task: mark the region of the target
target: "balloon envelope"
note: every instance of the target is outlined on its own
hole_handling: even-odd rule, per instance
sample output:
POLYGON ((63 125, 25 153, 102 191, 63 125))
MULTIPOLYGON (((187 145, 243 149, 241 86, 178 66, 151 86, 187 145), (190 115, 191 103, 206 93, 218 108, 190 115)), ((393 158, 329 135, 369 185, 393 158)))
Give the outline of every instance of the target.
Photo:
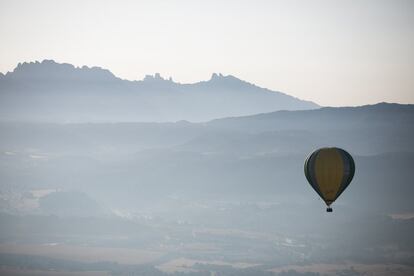
MULTIPOLYGON (((334 147, 332 148, 322 148, 315 151, 307 158, 304 165, 305 175, 308 181, 313 188, 321 197, 329 207, 341 194, 348 186, 352 180, 355 172, 355 164, 351 155, 343 149, 334 147)), ((332 211, 332 209, 328 207, 327 211, 332 211)))

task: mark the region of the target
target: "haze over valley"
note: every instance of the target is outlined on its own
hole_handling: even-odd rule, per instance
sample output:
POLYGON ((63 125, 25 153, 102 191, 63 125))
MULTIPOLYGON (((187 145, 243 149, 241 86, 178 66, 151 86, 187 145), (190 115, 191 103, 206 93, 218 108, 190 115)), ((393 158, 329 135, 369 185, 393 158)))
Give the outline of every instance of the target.
POLYGON ((325 107, 260 87, 229 75, 213 74, 210 80, 189 84, 180 84, 157 75, 147 77, 141 81, 128 81, 117 78, 109 70, 93 67, 77 67, 46 60, 19 64, 14 71, 0 76, 0 273, 7 275, 355 275, 412 275, 414 271, 414 211, 412 175, 414 164, 414 105, 386 103, 353 107, 325 107), (336 146, 348 150, 355 159, 356 171, 354 180, 333 207, 333 214, 326 213, 324 203, 308 184, 303 173, 303 162, 314 148, 336 146))

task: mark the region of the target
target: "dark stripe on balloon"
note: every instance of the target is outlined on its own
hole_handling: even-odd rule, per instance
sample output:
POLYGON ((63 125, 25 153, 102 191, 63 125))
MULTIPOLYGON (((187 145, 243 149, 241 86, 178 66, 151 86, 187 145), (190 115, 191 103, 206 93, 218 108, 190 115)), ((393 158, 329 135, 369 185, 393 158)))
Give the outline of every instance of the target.
POLYGON ((343 150, 338 148, 337 150, 339 151, 342 157, 344 165, 344 173, 340 189, 338 191, 336 198, 338 198, 351 182, 354 175, 355 167, 355 165, 353 159, 349 153, 343 150))
POLYGON ((323 200, 325 200, 323 195, 320 190, 316 179, 315 168, 316 159, 318 154, 319 154, 320 150, 319 150, 315 152, 309 157, 308 163, 308 167, 307 165, 310 181, 311 179, 310 184, 313 188, 323 200))

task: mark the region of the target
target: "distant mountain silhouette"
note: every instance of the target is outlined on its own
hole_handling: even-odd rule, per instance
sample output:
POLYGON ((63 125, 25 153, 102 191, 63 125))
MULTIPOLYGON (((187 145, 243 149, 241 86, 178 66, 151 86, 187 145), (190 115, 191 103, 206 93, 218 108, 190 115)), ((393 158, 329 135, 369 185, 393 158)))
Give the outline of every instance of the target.
POLYGON ((218 119, 207 123, 217 128, 222 128, 228 130, 236 130, 249 128, 250 132, 265 131, 274 131, 298 129, 304 129, 313 131, 322 129, 331 130, 340 130, 356 128, 374 128, 378 125, 389 125, 388 127, 400 128, 401 124, 409 122, 414 124, 414 105, 410 104, 405 104, 387 103, 383 102, 378 104, 353 107, 325 107, 315 110, 301 110, 296 112, 290 111, 278 111, 267 113, 246 116, 218 119), (366 124, 368 122, 375 123, 375 125, 366 124))
POLYGON ((197 122, 232 116, 241 116, 280 110, 301 110, 318 108, 317 104, 308 101, 304 101, 282 93, 259 87, 230 75, 226 76, 214 73, 210 80, 189 84, 176 83, 171 79, 164 79, 158 73, 153 76, 148 75, 141 81, 129 81, 118 78, 109 71, 98 67, 76 67, 70 64, 63 64, 57 63, 52 60, 45 60, 41 62, 20 63, 13 71, 0 76, 0 116, 1 120, 24 121, 69 122, 104 122, 137 121, 159 122, 185 120, 197 122))

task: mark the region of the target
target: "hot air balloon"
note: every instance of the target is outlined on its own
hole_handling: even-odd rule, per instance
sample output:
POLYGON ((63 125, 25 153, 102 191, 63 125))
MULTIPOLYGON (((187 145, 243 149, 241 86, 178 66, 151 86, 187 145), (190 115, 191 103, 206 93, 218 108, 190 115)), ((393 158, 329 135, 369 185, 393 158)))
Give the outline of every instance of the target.
POLYGON ((316 150, 312 153, 309 156, 306 160, 304 166, 305 176, 312 187, 326 203, 327 207, 327 212, 332 212, 331 204, 337 199, 348 186, 352 180, 355 172, 355 164, 351 154, 340 148, 333 147, 331 148, 321 148, 316 150))

